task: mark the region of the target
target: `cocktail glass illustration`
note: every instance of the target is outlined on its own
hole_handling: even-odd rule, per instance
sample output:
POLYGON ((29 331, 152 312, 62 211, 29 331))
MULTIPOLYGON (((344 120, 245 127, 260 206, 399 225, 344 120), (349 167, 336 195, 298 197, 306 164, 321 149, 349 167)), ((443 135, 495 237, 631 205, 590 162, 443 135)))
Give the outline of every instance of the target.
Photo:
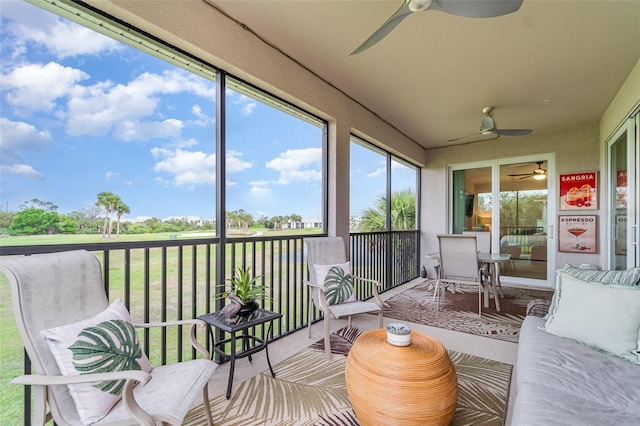
POLYGON ((571 248, 578 250, 582 248, 578 242, 578 237, 587 231, 587 229, 578 227, 574 227, 567 230, 576 238, 576 243, 574 247, 571 248))

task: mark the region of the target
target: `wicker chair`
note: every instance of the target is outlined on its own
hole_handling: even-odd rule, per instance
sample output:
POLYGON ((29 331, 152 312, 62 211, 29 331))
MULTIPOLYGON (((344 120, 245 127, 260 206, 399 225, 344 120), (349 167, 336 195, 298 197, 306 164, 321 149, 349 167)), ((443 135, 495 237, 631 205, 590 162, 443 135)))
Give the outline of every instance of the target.
POLYGON ((209 357, 208 353, 195 339, 195 326, 207 326, 199 320, 187 320, 168 323, 144 324, 131 324, 135 327, 164 326, 182 324, 191 326, 191 341, 203 358, 153 368, 150 373, 137 369, 69 375, 63 375, 49 346, 40 331, 65 328, 72 324, 92 319, 108 310, 109 304, 102 281, 101 267, 96 257, 87 251, 79 251, 8 258, 1 261, 0 271, 6 275, 10 284, 15 318, 19 332, 35 373, 18 377, 11 383, 32 386, 34 396, 34 424, 43 425, 52 419, 59 425, 79 425, 82 421, 76 401, 83 396, 78 392, 72 394, 68 385, 125 380, 121 398, 97 424, 103 425, 166 424, 179 425, 198 398, 202 398, 209 424, 213 424, 209 405, 208 384, 217 366, 209 357))

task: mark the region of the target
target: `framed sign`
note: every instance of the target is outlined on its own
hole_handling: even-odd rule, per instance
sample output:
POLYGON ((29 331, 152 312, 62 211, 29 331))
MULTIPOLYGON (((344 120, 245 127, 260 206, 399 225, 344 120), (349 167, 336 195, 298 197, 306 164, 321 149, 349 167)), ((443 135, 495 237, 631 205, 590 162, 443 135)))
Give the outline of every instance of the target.
POLYGON ((597 253, 597 216, 593 215, 581 215, 579 216, 559 216, 558 231, 558 248, 560 252, 584 253, 597 253))
POLYGON ((578 173, 564 174, 560 174, 560 210, 593 210, 597 209, 597 173, 596 171, 578 173))

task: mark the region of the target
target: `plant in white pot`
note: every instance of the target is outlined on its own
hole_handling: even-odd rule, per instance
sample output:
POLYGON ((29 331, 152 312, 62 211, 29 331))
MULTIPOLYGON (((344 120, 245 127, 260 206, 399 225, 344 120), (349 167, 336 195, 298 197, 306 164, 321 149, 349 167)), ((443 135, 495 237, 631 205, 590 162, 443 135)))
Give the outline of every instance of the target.
POLYGON ((243 268, 238 266, 234 271, 233 277, 226 280, 230 283, 229 288, 218 294, 219 298, 228 298, 232 292, 235 296, 242 304, 242 306, 237 314, 241 316, 246 316, 250 314, 259 307, 258 300, 268 300, 269 296, 265 285, 258 284, 258 280, 263 276, 252 276, 249 267, 243 268))

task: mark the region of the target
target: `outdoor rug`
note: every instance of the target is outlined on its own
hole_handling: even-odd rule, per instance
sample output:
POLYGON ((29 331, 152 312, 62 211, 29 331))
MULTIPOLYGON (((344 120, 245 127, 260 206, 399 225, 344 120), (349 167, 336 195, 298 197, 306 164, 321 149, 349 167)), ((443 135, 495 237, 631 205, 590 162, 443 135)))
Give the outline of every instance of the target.
POLYGON ((552 290, 511 287, 503 286, 504 298, 500 298, 501 312, 496 311, 493 296, 490 300, 489 308, 484 308, 484 294, 483 299, 482 317, 478 317, 478 288, 458 286, 455 294, 447 291, 445 300, 440 302, 440 312, 436 308, 436 302, 432 302, 435 281, 426 281, 402 292, 392 297, 385 302, 384 314, 385 318, 410 322, 513 342, 517 342, 520 328, 525 317, 527 304, 534 299, 551 299, 552 290))
MULTIPOLYGON (((331 362, 326 361, 322 340, 274 366, 276 378, 272 378, 268 370, 234 387, 231 398, 227 400, 224 395, 211 400, 212 417, 216 426, 296 425, 325 426, 359 426, 347 393, 344 374, 348 351, 361 331, 356 328, 345 328, 330 336, 333 355, 331 362)), ((452 351, 448 352, 455 366, 459 384, 459 397, 453 425, 503 425, 511 373, 510 365, 452 351)), ((202 405, 189 412, 184 424, 189 426, 207 425, 202 405)))

